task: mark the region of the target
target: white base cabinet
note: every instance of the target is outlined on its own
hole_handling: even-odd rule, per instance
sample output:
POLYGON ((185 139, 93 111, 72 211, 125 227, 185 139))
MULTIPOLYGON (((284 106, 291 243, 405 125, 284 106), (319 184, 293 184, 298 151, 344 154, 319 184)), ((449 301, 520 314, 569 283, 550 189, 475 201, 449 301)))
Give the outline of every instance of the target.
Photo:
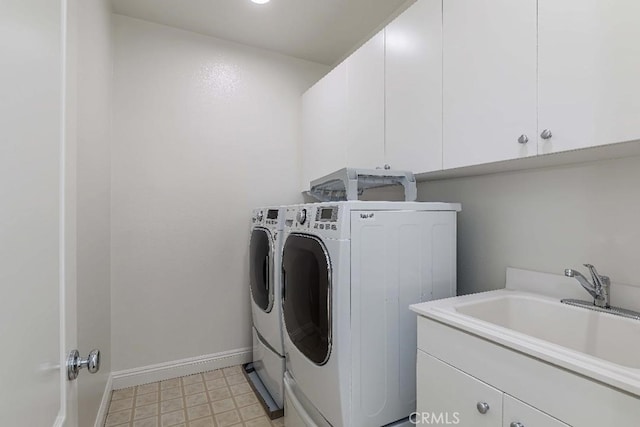
POLYGON ((503 396, 503 420, 502 427, 569 427, 568 425, 544 413, 505 393, 503 396))
POLYGON ((417 425, 429 425, 441 420, 445 423, 477 427, 567 427, 568 425, 461 371, 421 351, 418 351, 417 364, 417 425))
POLYGON ((590 427, 640 425, 640 396, 635 396, 573 372, 423 316, 418 316, 417 397, 417 412, 434 413, 438 416, 442 412, 459 411, 460 426, 557 427, 563 426, 590 427), (478 409, 478 403, 488 403, 487 409, 483 415, 478 409))
POLYGON ((453 422, 458 421, 460 425, 482 427, 497 427, 502 425, 502 392, 431 356, 418 350, 417 363, 417 401, 418 425, 427 425, 440 418, 453 422), (477 409, 477 405, 484 405, 483 413, 477 409))

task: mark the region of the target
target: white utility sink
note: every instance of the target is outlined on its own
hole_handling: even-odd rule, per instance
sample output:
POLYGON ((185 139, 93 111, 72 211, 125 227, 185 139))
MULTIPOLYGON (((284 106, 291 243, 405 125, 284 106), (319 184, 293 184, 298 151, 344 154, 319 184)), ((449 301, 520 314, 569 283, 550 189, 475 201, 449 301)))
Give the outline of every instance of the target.
POLYGON ((629 368, 640 369, 640 321, 566 305, 557 300, 521 293, 484 298, 473 302, 461 303, 453 306, 455 311, 464 315, 577 351, 629 368))
POLYGON ((640 396, 640 321, 560 303, 561 298, 513 289, 502 289, 411 305, 411 309, 420 315, 493 342, 519 352, 640 396))

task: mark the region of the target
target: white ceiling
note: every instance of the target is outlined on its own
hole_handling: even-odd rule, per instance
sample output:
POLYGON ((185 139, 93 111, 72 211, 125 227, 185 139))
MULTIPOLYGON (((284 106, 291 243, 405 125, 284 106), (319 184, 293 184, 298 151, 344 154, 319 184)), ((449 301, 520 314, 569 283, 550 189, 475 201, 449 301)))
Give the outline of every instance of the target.
POLYGON ((321 63, 331 65, 342 59, 383 24, 412 1, 404 0, 273 0, 263 5, 254 4, 249 0, 112 0, 115 13, 129 16, 279 52, 288 55, 321 63))

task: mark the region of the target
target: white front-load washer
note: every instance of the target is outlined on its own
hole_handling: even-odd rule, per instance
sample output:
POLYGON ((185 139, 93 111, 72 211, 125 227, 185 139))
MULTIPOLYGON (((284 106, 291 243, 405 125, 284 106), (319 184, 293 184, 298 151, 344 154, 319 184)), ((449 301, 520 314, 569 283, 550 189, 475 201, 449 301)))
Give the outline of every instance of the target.
POLYGON ((350 201, 301 205, 286 210, 282 264, 282 293, 286 366, 285 383, 286 396, 285 423, 292 426, 375 427, 403 421, 415 410, 416 316, 408 309, 412 303, 453 296, 456 292, 456 217, 461 205, 444 203, 350 201))
POLYGON ((285 208, 280 207, 254 209, 252 217, 249 257, 249 276, 253 322, 253 367, 277 407, 282 409, 284 400, 284 387, 283 380, 285 363, 284 359, 280 287, 282 236, 285 208))

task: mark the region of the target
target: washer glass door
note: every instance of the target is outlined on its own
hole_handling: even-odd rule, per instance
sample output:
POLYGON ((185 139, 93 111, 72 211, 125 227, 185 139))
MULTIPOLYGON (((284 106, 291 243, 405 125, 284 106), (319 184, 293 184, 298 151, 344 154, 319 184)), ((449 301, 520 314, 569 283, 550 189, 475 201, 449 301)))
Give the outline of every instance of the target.
POLYGON ((255 303, 259 308, 266 312, 271 310, 273 303, 270 269, 270 264, 272 253, 272 249, 271 238, 267 230, 260 228, 255 228, 252 232, 250 242, 250 287, 252 296, 255 303))
POLYGON ((282 297, 284 322, 288 335, 295 346, 307 357, 315 363, 320 365, 326 363, 329 357, 331 346, 331 266, 329 257, 325 247, 321 241, 313 236, 301 234, 290 234, 286 240, 283 251, 282 268, 282 297))

